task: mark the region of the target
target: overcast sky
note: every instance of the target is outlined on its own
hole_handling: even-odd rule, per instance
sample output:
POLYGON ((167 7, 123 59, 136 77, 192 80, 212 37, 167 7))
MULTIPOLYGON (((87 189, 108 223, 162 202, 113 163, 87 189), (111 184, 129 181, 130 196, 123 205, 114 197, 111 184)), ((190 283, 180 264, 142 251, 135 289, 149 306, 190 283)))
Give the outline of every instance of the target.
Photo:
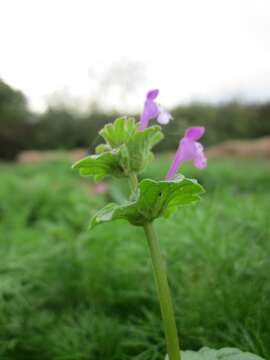
POLYGON ((43 110, 50 94, 58 93, 84 100, 92 100, 98 96, 101 104, 119 109, 138 109, 147 89, 157 87, 161 90, 159 102, 168 107, 181 103, 193 100, 221 101, 235 97, 251 100, 264 100, 270 98, 270 0, 94 0, 0 0, 0 77, 13 86, 20 89, 26 94, 33 109, 43 110))

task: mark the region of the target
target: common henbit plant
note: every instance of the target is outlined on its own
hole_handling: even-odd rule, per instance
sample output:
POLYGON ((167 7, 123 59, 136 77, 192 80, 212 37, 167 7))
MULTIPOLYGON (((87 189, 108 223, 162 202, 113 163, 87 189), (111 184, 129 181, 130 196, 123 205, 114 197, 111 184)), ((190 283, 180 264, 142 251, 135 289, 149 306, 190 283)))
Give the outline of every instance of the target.
POLYGON ((73 165, 73 169, 78 169, 81 175, 92 177, 97 183, 108 177, 125 177, 129 183, 131 191, 129 199, 121 204, 112 203, 108 204, 93 216, 90 223, 91 229, 100 224, 123 218, 133 225, 142 227, 145 232, 151 256, 155 280, 160 303, 168 354, 166 360, 260 360, 259 356, 249 353, 245 353, 233 348, 226 348, 219 350, 204 348, 197 352, 189 351, 180 351, 176 325, 171 296, 167 278, 165 265, 162 257, 158 239, 153 222, 160 217, 169 217, 181 206, 195 203, 200 200, 200 196, 204 191, 203 187, 195 180, 176 173, 183 161, 192 161, 195 167, 202 169, 207 166, 207 162, 202 145, 197 140, 203 136, 205 129, 201 127, 194 127, 187 129, 184 136, 180 141, 174 160, 167 174, 165 180, 155 181, 151 179, 144 179, 138 182, 138 176, 154 158, 152 148, 164 137, 159 125, 148 126, 151 119, 155 119, 162 124, 167 124, 171 119, 171 115, 157 104, 155 100, 158 95, 159 90, 150 90, 147 95, 139 124, 133 117, 122 117, 117 119, 112 123, 106 125, 99 133, 104 138, 104 143, 98 146, 94 155, 87 156, 73 165))

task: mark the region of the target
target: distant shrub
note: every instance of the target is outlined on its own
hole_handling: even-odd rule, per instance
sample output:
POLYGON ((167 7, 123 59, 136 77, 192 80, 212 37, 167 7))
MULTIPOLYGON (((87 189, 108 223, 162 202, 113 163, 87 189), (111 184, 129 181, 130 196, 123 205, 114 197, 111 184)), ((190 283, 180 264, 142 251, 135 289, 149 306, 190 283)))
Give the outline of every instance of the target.
POLYGON ((15 90, 8 85, 0 79, 0 145, 1 143, 0 152, 0 158, 9 159, 14 158, 17 152, 21 149, 26 147, 27 141, 27 136, 26 136, 30 129, 28 123, 29 117, 30 119, 30 114, 27 108, 27 104, 26 99, 22 92, 15 90))
MULTIPOLYGON (((91 144, 92 149, 99 143, 100 139, 96 132, 119 115, 115 113, 107 113, 93 110, 83 113, 67 108, 62 105, 50 107, 42 114, 33 114, 28 110, 25 96, 19 91, 15 90, 0 79, 0 159, 13 159, 20 150, 27 149, 49 149, 83 147, 87 148, 91 144)), ((270 102, 249 104, 237 101, 219 104, 195 103, 178 106, 172 110, 174 120, 164 128, 165 138, 157 147, 157 151, 167 151, 173 149, 178 145, 179 137, 187 127, 199 124, 207 128, 207 132, 204 140, 205 144, 210 145, 229 139, 255 138, 270 134, 270 102)))

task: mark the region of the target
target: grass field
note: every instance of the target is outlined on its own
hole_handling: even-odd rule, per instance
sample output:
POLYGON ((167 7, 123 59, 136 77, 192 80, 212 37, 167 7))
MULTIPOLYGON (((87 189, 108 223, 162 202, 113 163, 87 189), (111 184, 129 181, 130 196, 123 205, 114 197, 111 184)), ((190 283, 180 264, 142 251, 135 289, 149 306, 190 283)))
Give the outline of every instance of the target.
MULTIPOLYGON (((148 253, 142 230, 121 221, 98 227, 91 232, 87 231, 90 215, 109 199, 116 200, 122 196, 122 183, 113 183, 107 196, 95 196, 90 192, 89 182, 72 173, 68 163, 55 162, 50 164, 32 165, 1 165, 0 188, 0 360, 163 360, 165 352, 164 339, 148 253)), ((197 349, 204 345, 217 348, 224 346, 235 346, 270 359, 270 164, 256 161, 233 161, 211 162, 209 168, 202 172, 186 167, 184 174, 197 177, 207 191, 199 205, 183 208, 169 220, 162 219, 156 222, 163 249, 166 256, 176 312, 181 345, 183 349, 197 349)), ((165 158, 160 158, 145 176, 162 177, 168 166, 165 158)))

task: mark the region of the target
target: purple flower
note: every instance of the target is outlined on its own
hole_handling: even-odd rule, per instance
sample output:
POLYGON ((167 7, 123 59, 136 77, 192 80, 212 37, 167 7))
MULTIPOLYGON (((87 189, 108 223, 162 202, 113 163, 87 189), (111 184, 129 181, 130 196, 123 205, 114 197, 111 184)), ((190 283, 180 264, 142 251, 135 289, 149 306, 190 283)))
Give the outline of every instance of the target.
POLYGON ((200 143, 195 141, 202 137, 205 131, 205 127, 192 127, 187 129, 184 136, 181 140, 171 167, 168 172, 166 176, 166 180, 171 180, 175 175, 178 169, 182 162, 190 160, 193 161, 194 166, 200 169, 206 168, 207 164, 207 159, 204 153, 203 147, 200 143))
POLYGON ((155 90, 151 90, 147 93, 143 111, 141 115, 140 121, 140 125, 139 130, 142 131, 146 128, 147 128, 148 124, 151 119, 157 118, 157 121, 161 124, 168 124, 172 117, 170 113, 166 111, 159 105, 154 101, 158 95, 160 90, 156 89, 155 90))

